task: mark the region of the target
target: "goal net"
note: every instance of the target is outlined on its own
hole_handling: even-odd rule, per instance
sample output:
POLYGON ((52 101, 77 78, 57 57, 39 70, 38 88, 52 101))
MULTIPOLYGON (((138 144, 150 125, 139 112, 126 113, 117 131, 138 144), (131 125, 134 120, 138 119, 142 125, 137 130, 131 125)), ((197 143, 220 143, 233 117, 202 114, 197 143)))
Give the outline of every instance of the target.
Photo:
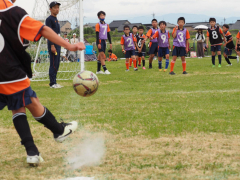
MULTIPOLYGON (((79 0, 58 0, 57 2, 61 3, 60 11, 57 17, 60 25, 61 37, 63 37, 64 33, 68 33, 69 42, 72 37, 73 32, 77 32, 77 37, 80 41, 79 26, 80 28, 80 5, 79 0)), ((45 38, 41 38, 41 40, 37 43, 31 43, 28 50, 32 58, 33 64, 33 76, 32 81, 44 81, 49 79, 49 74, 50 58, 47 45, 47 41, 45 38)), ((58 70, 57 80, 68 80, 73 79, 74 75, 80 71, 81 69, 80 57, 80 53, 85 53, 80 51, 74 52, 70 52, 66 50, 62 46, 61 50, 59 72, 58 70)), ((35 0, 35 3, 32 15, 33 18, 42 22, 45 24, 46 18, 51 14, 49 9, 49 5, 53 0, 35 0)))

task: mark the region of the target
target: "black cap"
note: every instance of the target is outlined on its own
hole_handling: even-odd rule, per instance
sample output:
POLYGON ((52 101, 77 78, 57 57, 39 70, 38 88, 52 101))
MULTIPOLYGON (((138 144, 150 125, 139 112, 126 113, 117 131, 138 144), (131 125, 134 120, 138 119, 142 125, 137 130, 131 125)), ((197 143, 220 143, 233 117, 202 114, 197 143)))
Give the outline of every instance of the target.
POLYGON ((56 5, 61 5, 61 4, 55 1, 54 1, 50 3, 50 8, 54 7, 56 5))

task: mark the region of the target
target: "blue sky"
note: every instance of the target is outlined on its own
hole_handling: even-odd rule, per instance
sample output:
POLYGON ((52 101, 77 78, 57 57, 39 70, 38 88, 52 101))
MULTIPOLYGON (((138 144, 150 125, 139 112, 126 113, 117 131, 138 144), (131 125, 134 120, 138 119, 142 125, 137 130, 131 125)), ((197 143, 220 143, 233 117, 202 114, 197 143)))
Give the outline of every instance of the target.
MULTIPOLYGON (((161 0, 84 0, 84 17, 85 15, 84 23, 93 22, 97 22, 97 17, 96 15, 99 10, 104 10, 107 14, 106 18, 107 22, 111 22, 112 20, 123 19, 130 19, 135 22, 142 22, 142 20, 147 21, 146 16, 151 22, 152 14, 155 13, 155 16, 159 18, 159 20, 168 19, 167 14, 175 13, 181 15, 182 13, 187 14, 201 14, 206 16, 204 18, 200 16, 196 21, 202 21, 211 16, 218 17, 239 17, 240 20, 240 0, 228 0, 227 2, 224 0, 161 0)), ((34 0, 17 0, 16 5, 23 7, 31 15, 34 4, 34 0)), ((222 19, 218 22, 223 21, 222 19)))

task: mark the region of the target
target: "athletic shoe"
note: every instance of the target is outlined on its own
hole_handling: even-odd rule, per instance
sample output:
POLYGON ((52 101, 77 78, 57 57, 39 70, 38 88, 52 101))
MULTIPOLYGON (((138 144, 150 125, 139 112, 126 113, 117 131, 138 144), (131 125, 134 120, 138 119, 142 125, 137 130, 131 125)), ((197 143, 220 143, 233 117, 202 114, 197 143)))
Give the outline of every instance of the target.
POLYGON ((38 164, 44 161, 42 157, 41 158, 41 154, 37 155, 37 154, 33 155, 27 155, 27 163, 31 166, 38 166, 38 164))
POLYGON ((183 73, 184 74, 188 74, 185 70, 183 73))
POLYGON ((220 69, 221 65, 221 64, 219 64, 218 66, 220 69))
POLYGON ((55 84, 60 88, 65 87, 59 84, 55 84))
POLYGON ((126 69, 126 72, 129 72, 129 69, 126 69))
POLYGON ((97 71, 96 74, 104 74, 104 72, 102 71, 97 71))
POLYGON ((215 66, 216 65, 212 65, 213 69, 215 66))
POLYGON ((144 67, 141 68, 144 70, 146 70, 146 68, 144 67))
POLYGON ((169 73, 171 75, 175 75, 175 73, 173 71, 169 73))
POLYGON ((108 75, 111 74, 107 69, 104 74, 108 75))
POLYGON ((132 68, 132 66, 128 66, 131 68, 132 68))
POLYGON ((63 134, 59 135, 60 134, 54 134, 54 137, 55 141, 60 143, 62 142, 77 129, 78 125, 79 124, 75 121, 71 121, 73 122, 67 123, 62 122, 61 124, 64 128, 64 130, 63 134))
POLYGON ((163 69, 159 69, 160 73, 162 70, 163 69))
POLYGON ((141 67, 141 64, 138 64, 139 67, 141 67))
POLYGON ((164 72, 168 71, 166 70, 168 69, 164 69, 164 72))
POLYGON ((134 71, 138 71, 138 68, 134 68, 134 71))
POLYGON ((229 65, 225 65, 228 66, 232 66, 232 64, 227 64, 229 65))
POLYGON ((49 87, 52 88, 57 88, 55 89, 60 88, 62 88, 56 84, 53 85, 49 87))
POLYGON ((237 63, 239 63, 239 56, 237 56, 237 63))

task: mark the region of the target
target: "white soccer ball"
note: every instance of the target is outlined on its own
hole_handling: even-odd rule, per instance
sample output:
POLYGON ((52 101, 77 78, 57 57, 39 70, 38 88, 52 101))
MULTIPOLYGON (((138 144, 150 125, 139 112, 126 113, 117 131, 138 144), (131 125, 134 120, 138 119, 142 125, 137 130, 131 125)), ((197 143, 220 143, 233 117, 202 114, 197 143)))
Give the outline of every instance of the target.
POLYGON ((98 77, 92 72, 90 71, 82 71, 75 76, 73 80, 73 87, 76 93, 81 96, 86 97, 93 96, 91 95, 95 94, 98 89, 99 83, 98 77))

